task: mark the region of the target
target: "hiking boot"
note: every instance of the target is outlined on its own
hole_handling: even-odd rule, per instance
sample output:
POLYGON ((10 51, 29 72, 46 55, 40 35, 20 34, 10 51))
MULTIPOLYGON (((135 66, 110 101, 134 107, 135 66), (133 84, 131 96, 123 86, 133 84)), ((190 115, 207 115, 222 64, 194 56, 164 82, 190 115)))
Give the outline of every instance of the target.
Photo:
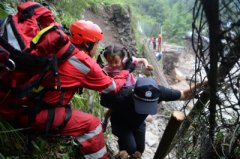
POLYGON ((132 155, 132 159, 141 159, 142 154, 138 151, 137 151, 132 155))
POLYGON ((121 150, 123 151, 120 151, 118 155, 117 154, 116 159, 128 159, 128 154, 126 150, 121 150))

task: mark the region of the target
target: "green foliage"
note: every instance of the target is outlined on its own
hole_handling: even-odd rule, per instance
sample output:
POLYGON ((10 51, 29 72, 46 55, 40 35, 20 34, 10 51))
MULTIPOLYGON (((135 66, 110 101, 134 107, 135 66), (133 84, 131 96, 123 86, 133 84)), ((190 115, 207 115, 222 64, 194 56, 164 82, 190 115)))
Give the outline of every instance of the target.
POLYGON ((155 35, 153 36, 157 36, 160 32, 161 34, 161 27, 163 32, 162 33, 165 40, 165 41, 172 42, 181 43, 182 39, 182 38, 188 30, 191 30, 191 26, 192 16, 191 10, 193 2, 193 0, 188 1, 184 0, 177 1, 175 0, 167 0, 169 1, 163 0, 132 0, 130 4, 133 6, 135 13, 139 19, 141 26, 143 29, 143 35, 150 36, 155 35))
POLYGON ((0 120, 0 158, 2 159, 6 158, 7 159, 11 159, 20 158, 29 159, 36 158, 34 159, 53 158, 51 159, 58 158, 67 159, 74 158, 77 149, 74 145, 73 140, 70 138, 64 138, 56 136, 39 136, 39 134, 29 134, 28 129, 29 128, 23 129, 16 129, 11 125, 7 122, 4 120, 0 120))
POLYGON ((115 4, 126 4, 130 1, 124 0, 95 0, 95 3, 106 5, 115 4))
POLYGON ((72 100, 73 107, 84 112, 92 114, 100 118, 102 118, 104 113, 104 109, 106 109, 100 105, 100 100, 99 93, 95 91, 91 90, 84 89, 82 95, 76 94, 74 96, 72 100))
POLYGON ((186 12, 186 11, 183 5, 184 5, 181 1, 177 1, 171 8, 166 9, 166 13, 168 16, 169 17, 165 19, 163 23, 163 35, 168 41, 177 43, 183 41, 181 40, 188 30, 191 30, 191 23, 192 19, 191 12, 186 12))
POLYGON ((107 5, 115 3, 122 4, 126 4, 126 0, 111 1, 111 0, 73 0, 60 0, 62 1, 58 1, 54 2, 54 3, 58 9, 59 7, 58 14, 58 18, 59 18, 61 23, 66 24, 64 25, 69 26, 71 22, 84 18, 82 14, 85 9, 90 8, 94 9, 97 5, 107 5))
POLYGON ((89 7, 89 1, 81 0, 62 0, 55 3, 57 8, 58 8, 58 18, 59 18, 61 23, 66 24, 64 25, 69 26, 71 22, 76 21, 74 20, 82 19, 82 13, 84 9, 89 7))
POLYGON ((0 18, 4 17, 10 14, 12 15, 16 13, 17 11, 16 7, 19 2, 15 0, 11 1, 12 0, 4 0, 0 2, 0 18))
POLYGON ((146 15, 147 15, 151 17, 156 20, 156 22, 161 24, 164 18, 163 16, 164 14, 162 13, 163 9, 162 9, 163 7, 160 1, 154 0, 133 0, 133 5, 138 9, 138 13, 143 16, 146 15))
POLYGON ((0 119, 0 152, 4 154, 1 155, 8 155, 13 153, 13 151, 15 155, 17 154, 21 154, 21 152, 25 150, 26 143, 25 142, 23 138, 25 138, 24 137, 21 132, 22 131, 26 129, 14 129, 12 125, 4 120, 0 119))
POLYGON ((97 6, 98 5, 103 5, 112 4, 117 2, 119 4, 126 4, 126 0, 111 1, 111 0, 73 0, 63 0, 53 3, 56 4, 57 8, 59 8, 58 13, 60 14, 58 15, 60 18, 62 23, 67 25, 68 27, 70 23, 76 20, 81 19, 83 18, 82 14, 85 9, 89 8, 93 8, 97 6))
POLYGON ((29 145, 31 152, 30 154, 26 153, 24 158, 32 159, 33 158, 37 158, 41 159, 42 158, 52 158, 52 159, 56 158, 67 159, 74 158, 74 157, 76 153, 77 149, 72 143, 72 139, 70 138, 64 138, 57 136, 35 136, 31 138, 29 145))
MULTIPOLYGON (((136 44, 139 52, 143 52, 142 47, 142 37, 144 33, 139 31, 140 30, 139 27, 142 27, 142 23, 141 25, 138 20, 140 18, 135 14, 133 14, 131 16, 131 26, 133 30, 133 32, 135 36, 136 44)), ((131 7, 130 9, 132 14, 132 12, 133 12, 134 8, 131 7)))
POLYGON ((133 0, 132 4, 135 9, 135 11, 134 13, 138 15, 139 19, 140 22, 144 31, 144 35, 148 36, 157 35, 160 33, 160 28, 163 22, 164 18, 163 7, 162 2, 161 2, 154 0, 143 0, 137 1, 139 0, 133 0))
POLYGON ((42 136, 31 134, 30 134, 24 133, 26 134, 22 137, 24 140, 25 144, 23 145, 18 145, 22 148, 20 150, 19 147, 15 147, 15 145, 11 145, 11 143, 5 143, 4 147, 8 147, 12 146, 12 147, 11 151, 6 151, 6 148, 2 149, 1 148, 0 158, 2 159, 6 158, 7 159, 14 159, 18 158, 31 159, 45 159, 45 158, 49 159, 53 159, 57 158, 62 159, 73 159, 77 152, 77 148, 75 144, 74 146, 73 139, 71 138, 64 138, 57 136, 42 136))
POLYGON ((141 27, 141 36, 150 36, 154 34, 156 34, 156 36, 159 32, 160 28, 155 27, 155 24, 157 24, 156 20, 151 17, 147 15, 134 15, 136 18, 137 26, 138 32, 140 28, 138 27, 141 27))

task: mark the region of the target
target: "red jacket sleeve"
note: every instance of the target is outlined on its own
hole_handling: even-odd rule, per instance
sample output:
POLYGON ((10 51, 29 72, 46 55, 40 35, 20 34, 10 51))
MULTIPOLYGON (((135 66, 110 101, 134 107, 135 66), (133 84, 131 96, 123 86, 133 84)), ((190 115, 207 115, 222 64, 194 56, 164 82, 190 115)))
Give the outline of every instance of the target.
POLYGON ((125 70, 120 71, 119 75, 117 75, 112 78, 105 73, 99 66, 95 61, 94 61, 91 66, 91 70, 90 71, 87 75, 84 82, 84 87, 106 93, 115 93, 119 91, 119 90, 124 84, 129 75, 129 71, 125 70))
POLYGON ((59 70, 61 77, 62 86, 65 87, 81 87, 90 89, 106 93, 116 93, 123 85, 128 77, 129 73, 130 72, 126 70, 122 70, 118 75, 113 78, 109 77, 95 61, 85 53, 80 51, 77 51, 79 52, 73 55, 73 56, 69 58, 67 62, 60 66, 59 70))

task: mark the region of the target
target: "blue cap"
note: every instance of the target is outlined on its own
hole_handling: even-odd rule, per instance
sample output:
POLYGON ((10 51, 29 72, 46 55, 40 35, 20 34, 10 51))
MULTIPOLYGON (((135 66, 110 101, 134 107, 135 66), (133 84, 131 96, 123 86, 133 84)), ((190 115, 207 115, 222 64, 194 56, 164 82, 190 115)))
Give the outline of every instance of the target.
POLYGON ((145 77, 143 78, 138 78, 138 79, 135 86, 133 96, 134 105, 136 113, 141 114, 150 114, 152 115, 157 113, 158 99, 159 101, 160 91, 157 83, 153 78, 149 78, 145 77))

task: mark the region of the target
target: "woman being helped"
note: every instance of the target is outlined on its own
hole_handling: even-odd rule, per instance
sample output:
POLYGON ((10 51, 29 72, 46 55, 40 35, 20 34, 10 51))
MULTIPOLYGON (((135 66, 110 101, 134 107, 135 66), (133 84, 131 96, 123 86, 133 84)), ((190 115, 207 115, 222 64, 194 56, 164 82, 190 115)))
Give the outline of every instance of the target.
MULTIPOLYGON (((110 101, 108 104, 112 103, 111 111, 112 110, 110 121, 111 119, 112 133, 118 137, 118 143, 120 152, 118 157, 121 159, 128 159, 129 155, 133 158, 139 159, 144 151, 145 147, 145 136, 146 128, 145 119, 149 114, 153 115, 157 113, 158 108, 158 104, 162 101, 166 101, 185 100, 193 98, 193 90, 203 85, 197 84, 194 88, 190 88, 182 91, 174 89, 167 88, 163 86, 158 85, 156 81, 152 78, 143 77, 145 78, 138 78, 134 88, 126 94, 122 100, 115 104, 114 101, 110 101)), ((207 84, 207 81, 202 84, 207 84)))

